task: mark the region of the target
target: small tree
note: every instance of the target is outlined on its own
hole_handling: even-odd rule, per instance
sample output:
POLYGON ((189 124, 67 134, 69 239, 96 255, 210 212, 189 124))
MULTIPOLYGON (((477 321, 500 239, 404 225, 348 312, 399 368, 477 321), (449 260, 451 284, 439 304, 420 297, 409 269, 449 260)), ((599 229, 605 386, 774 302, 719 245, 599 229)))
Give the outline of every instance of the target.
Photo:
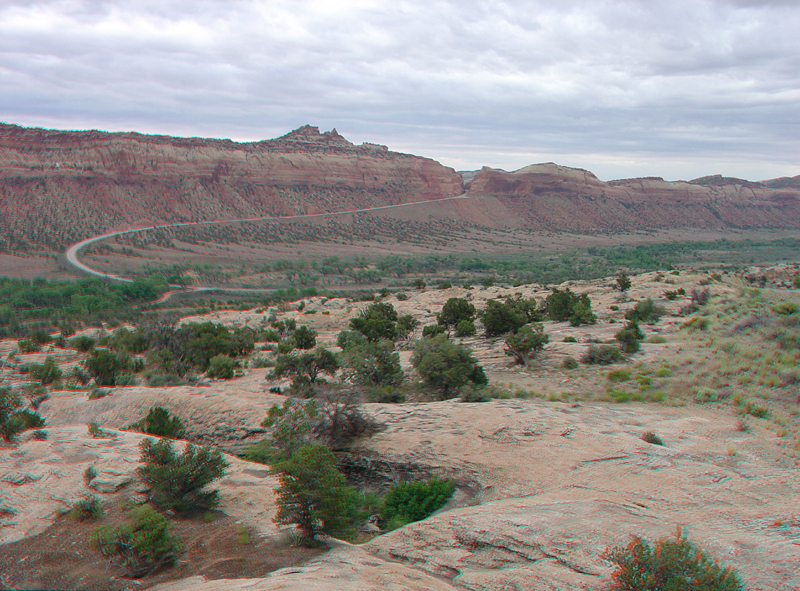
POLYGON ((495 300, 488 300, 482 315, 482 321, 485 328, 486 336, 491 337, 501 335, 516 330, 527 323, 527 319, 525 314, 506 303, 495 300))
POLYGON ((511 334, 506 338, 505 345, 505 354, 514 357, 517 364, 528 366, 530 359, 534 357, 549 341, 549 336, 543 332, 543 324, 537 323, 525 325, 515 333, 511 334))
POLYGON ((260 453, 259 461, 272 462, 287 460, 304 445, 310 444, 313 439, 313 433, 321 418, 315 401, 310 400, 303 404, 291 398, 287 398, 281 407, 274 405, 269 409, 266 419, 260 425, 269 431, 268 449, 251 450, 260 453))
POLYGON ((230 379, 234 377, 236 361, 227 355, 222 354, 214 356, 210 359, 208 371, 208 376, 221 379, 230 379))
POLYGON ((653 548, 648 541, 636 536, 628 546, 605 550, 603 558, 617 565, 617 569, 612 575, 614 589, 621 591, 659 591, 663 590, 722 591, 744 591, 746 588, 736 571, 730 567, 724 567, 686 538, 679 528, 674 539, 664 538, 657 541, 653 548))
POLYGON ((616 280, 616 286, 617 290, 623 293, 627 291, 631 286, 631 281, 627 274, 624 271, 617 275, 616 280))
POLYGON ((620 342, 620 347, 623 352, 627 354, 634 354, 640 349, 640 341, 644 338, 644 334, 636 321, 629 321, 625 327, 615 334, 615 339, 620 342))
POLYGON ((144 506, 133 508, 131 522, 123 526, 106 526, 96 529, 91 540, 91 546, 109 558, 111 562, 123 567, 128 577, 139 578, 151 574, 163 565, 173 565, 184 549, 178 537, 170 533, 167 519, 145 504, 144 506))
POLYGON ((194 509, 215 508, 219 503, 218 491, 202 490, 211 482, 223 476, 229 465, 219 450, 206 446, 199 448, 191 444, 187 445, 182 454, 178 455, 171 440, 163 439, 157 442, 148 438, 140 443, 142 467, 138 468, 138 474, 151 489, 150 497, 157 507, 182 511, 194 509))
POLYGON ((633 309, 627 311, 624 317, 628 320, 636 322, 643 322, 647 324, 655 324, 665 312, 664 308, 655 304, 651 298, 646 298, 648 299, 637 302, 633 309))
POLYGON ((280 355, 277 359, 272 375, 276 377, 292 376, 292 387, 296 392, 309 397, 313 386, 318 380, 319 373, 326 373, 330 375, 334 375, 339 366, 334 354, 327 349, 319 348, 311 352, 306 352, 298 355, 292 354, 280 355))
POLYGON ((441 312, 437 316, 437 322, 446 327, 448 331, 457 326, 462 321, 474 321, 476 313, 475 306, 463 298, 452 297, 448 299, 444 305, 441 312))
POLYGON ((302 325, 293 332, 292 337, 295 347, 295 348, 305 350, 313 349, 316 345, 317 332, 308 328, 307 326, 302 325))
POLYGON ((399 354, 395 351, 393 342, 386 339, 350 347, 342 353, 342 364, 344 368, 344 376, 346 380, 359 385, 372 386, 397 385, 401 383, 404 377, 400 363, 399 354))
POLYGON ((317 535, 324 533, 335 537, 348 538, 354 534, 353 521, 356 509, 356 496, 354 490, 346 485, 344 476, 336 469, 336 459, 332 452, 324 445, 307 445, 301 447, 290 459, 278 464, 275 469, 280 479, 280 485, 276 491, 278 496, 278 511, 274 521, 280 525, 295 525, 299 532, 299 542, 305 545, 314 545, 317 535))
POLYGON ((136 431, 170 439, 177 439, 182 438, 185 434, 185 427, 181 420, 177 417, 171 417, 168 410, 160 406, 152 407, 147 416, 141 420, 129 425, 128 430, 136 431))
POLYGON ((51 357, 47 357, 43 364, 32 363, 30 367, 30 372, 32 376, 39 380, 42 385, 48 385, 61 378, 62 372, 56 363, 51 357))
POLYGON ((117 354, 107 349, 94 349, 91 354, 84 362, 86 369, 95 379, 98 386, 115 386, 118 373, 129 367, 129 358, 117 354))
POLYGON ((438 335, 432 338, 424 338, 420 340, 415 348, 411 358, 411 363, 428 386, 438 390, 442 399, 446 399, 456 394, 460 388, 470 382, 480 385, 487 383, 485 373, 466 347, 453 343, 444 335, 438 335))
POLYGON ((359 331, 371 341, 376 341, 380 339, 387 339, 394 340, 397 335, 397 330, 396 323, 399 317, 392 304, 385 302, 374 302, 364 309, 359 316, 350 320, 350 327, 354 330, 359 331))

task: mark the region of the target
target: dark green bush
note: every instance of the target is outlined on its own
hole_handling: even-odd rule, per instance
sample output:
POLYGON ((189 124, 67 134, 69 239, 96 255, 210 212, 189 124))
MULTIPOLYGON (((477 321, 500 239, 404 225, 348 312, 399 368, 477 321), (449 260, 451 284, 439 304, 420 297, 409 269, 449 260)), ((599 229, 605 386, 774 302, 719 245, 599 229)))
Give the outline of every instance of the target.
POLYGON ((642 322, 648 324, 655 324, 665 312, 663 308, 655 304, 650 297, 645 300, 639 301, 634 307, 625 314, 625 319, 635 322, 642 322))
POLYGON ((99 519, 103 513, 103 505, 101 499, 96 495, 87 495, 75 503, 72 507, 69 513, 70 517, 79 521, 99 519))
POLYGON ((622 358, 622 354, 617 347, 610 345, 590 345, 588 349, 581 358, 582 363, 593 364, 606 365, 614 363, 618 361, 622 358))
POLYGON ((209 377, 223 379, 229 379, 234 377, 234 370, 236 365, 236 361, 227 355, 222 354, 214 356, 210 361, 207 373, 209 377))
POLYGON ((208 446, 200 447, 188 444, 181 455, 176 454, 173 441, 168 439, 158 441, 148 438, 140 443, 142 465, 138 470, 138 474, 150 488, 150 497, 156 506, 163 509, 173 509, 181 512, 198 509, 209 509, 219 505, 218 490, 204 490, 207 485, 224 475, 229 464, 223 457, 221 452, 208 446))
POLYGON ((185 427, 181 420, 177 417, 171 417, 168 410, 160 406, 156 406, 151 408, 147 416, 141 420, 129 425, 128 430, 134 431, 171 439, 177 439, 182 438, 185 434, 185 427))
POLYGON ((417 344, 411 357, 411 363, 428 386, 436 390, 441 399, 446 399, 456 394, 460 388, 470 382, 479 385, 485 385, 488 381, 483 370, 474 358, 468 349, 451 341, 444 335, 438 335, 431 338, 423 338, 417 344))
POLYGON ((458 322, 456 326, 455 333, 457 337, 474 336, 477 331, 474 322, 471 320, 466 320, 466 319, 458 322))
POLYGON ((172 566, 183 551, 183 546, 178 537, 170 533, 167 519, 145 504, 131 511, 132 520, 129 524, 121 526, 106 526, 96 529, 91 540, 91 546, 115 563, 122 567, 128 576, 138 578, 151 574, 163 565, 172 566))
POLYGON ((736 571, 730 567, 724 567, 686 538, 679 530, 675 538, 662 538, 655 543, 654 547, 646 540, 635 536, 628 546, 605 550, 603 557, 618 567, 612 575, 613 589, 623 591, 745 591, 746 588, 736 571))
POLYGON ((444 480, 434 477, 427 481, 420 481, 402 484, 393 486, 382 501, 381 518, 392 528, 427 518, 430 514, 444 506, 455 490, 455 484, 453 480, 444 480))
POLYGON ((278 510, 275 520, 278 524, 297 526, 299 533, 299 543, 306 545, 314 545, 317 535, 323 533, 342 538, 351 538, 355 532, 353 522, 356 516, 357 506, 357 495, 353 489, 347 485, 344 477, 336 468, 336 459, 332 452, 324 445, 306 445, 301 447, 288 460, 278 463, 274 469, 280 479, 280 485, 276 491, 278 510))
POLYGON ((640 341, 644 339, 644 335, 636 321, 629 321, 626 326, 615 334, 615 339, 620 342, 621 349, 627 354, 635 354, 640 348, 640 341))

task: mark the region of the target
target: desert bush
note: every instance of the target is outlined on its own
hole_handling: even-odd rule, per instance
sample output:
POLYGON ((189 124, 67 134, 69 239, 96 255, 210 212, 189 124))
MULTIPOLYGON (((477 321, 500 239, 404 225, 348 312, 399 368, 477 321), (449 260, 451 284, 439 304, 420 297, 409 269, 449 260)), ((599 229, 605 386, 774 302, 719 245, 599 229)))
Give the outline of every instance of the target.
POLYGON ((83 362, 86 369, 94 378, 98 386, 115 386, 117 381, 117 376, 124 370, 129 368, 130 364, 130 359, 126 356, 119 355, 107 349, 94 349, 88 358, 83 362))
POLYGON ((798 306, 795 302, 782 302, 774 306, 773 305, 773 310, 776 314, 783 315, 790 315, 798 313, 798 306))
POLYGON ((123 568, 128 576, 138 578, 151 574, 163 565, 173 565, 184 549, 178 537, 170 533, 167 519, 146 504, 132 510, 131 514, 132 518, 130 524, 119 526, 104 526, 95 531, 91 540, 92 547, 123 568))
POLYGON ((542 316, 538 309, 535 298, 525 299, 518 295, 513 298, 507 296, 503 302, 495 300, 489 300, 481 314, 481 318, 485 328, 486 335, 490 337, 504 334, 516 330, 529 323, 541 321, 542 316))
POLYGON ((295 348, 305 350, 313 349, 316 345, 317 332, 304 325, 300 326, 293 332, 291 337, 294 342, 295 348))
POLYGON ((469 320, 460 320, 456 326, 455 333, 457 337, 474 336, 477 331, 476 327, 473 321, 469 320))
POLYGON ((93 438, 110 438, 114 436, 100 427, 99 423, 95 421, 92 421, 87 424, 87 430, 89 435, 93 438))
POLYGON ((209 377, 221 379, 230 379, 234 377, 234 370, 237 362, 228 355, 221 354, 215 356, 210 359, 209 366, 207 372, 209 377))
POLYGON ((703 331, 707 330, 710 324, 709 319, 701 317, 695 317, 688 320, 682 324, 681 328, 686 329, 692 331, 703 331))
POLYGON ((432 338, 423 338, 417 344, 411 357, 411 363, 428 386, 438 391, 441 399, 446 399, 457 393, 460 388, 470 382, 476 385, 485 385, 488 381, 483 370, 466 347, 453 343, 444 335, 438 335, 432 338))
POLYGON ((566 336, 568 337, 564 337, 563 342, 568 343, 576 343, 578 342, 576 338, 572 336, 566 336))
POLYGON ((407 338, 419 325, 421 323, 408 313, 407 315, 399 316, 396 325, 398 339, 407 338))
POLYGON ((701 591, 744 591, 745 587, 736 571, 729 567, 724 567, 710 557, 708 553, 699 548, 685 537, 679 530, 675 538, 661 538, 653 546, 646 540, 635 536, 628 546, 608 549, 604 552, 603 557, 616 565, 616 570, 612 575, 613 589, 624 591, 696 590, 701 591))
POLYGON ((690 293, 691 299, 692 304, 699 306, 704 306, 709 300, 711 296, 711 293, 709 289, 700 290, 692 289, 690 293))
POLYGON ((34 341, 30 339, 22 339, 17 342, 17 347, 21 353, 31 353, 40 351, 42 347, 41 343, 34 341))
POLYGON ((625 272, 621 272, 616 278, 615 282, 617 290, 621 292, 625 292, 630 288, 631 284, 631 280, 625 272))
POLYGON ((71 518, 79 521, 99 519, 103 513, 103 505, 101 499, 96 495, 87 495, 72 505, 69 514, 71 518))
POLYGON ((377 403, 403 403, 407 400, 405 394, 399 389, 393 386, 383 386, 385 387, 375 388, 369 392, 369 401, 377 403))
POLYGON ((656 445, 663 446, 665 445, 662 439, 658 435, 651 431, 648 431, 642 435, 641 439, 646 442, 650 444, 656 445))
POLYGON ((297 527, 299 543, 310 546, 315 544, 317 535, 325 533, 335 537, 350 538, 355 532, 353 524, 357 508, 357 496, 354 490, 346 485, 345 478, 336 468, 336 458, 325 445, 303 445, 289 459, 277 464, 274 469, 280 480, 280 485, 276 490, 278 511, 274 521, 280 525, 291 525, 297 527))
POLYGON ((185 427, 181 420, 177 417, 171 417, 168 410, 160 406, 152 407, 146 417, 128 426, 128 430, 139 432, 166 438, 175 439, 182 438, 185 433, 185 427))
POLYGON ((47 357, 43 364, 32 363, 30 367, 30 372, 32 376, 39 380, 42 385, 47 385, 61 378, 62 372, 56 363, 52 358, 47 357))
POLYGON ((88 486, 96 477, 98 473, 96 467, 92 465, 89 465, 84 472, 84 480, 88 486))
POLYGON ((573 357, 569 356, 562 361, 562 366, 566 369, 576 369, 578 366, 578 362, 573 357))
POLYGON ((337 344, 342 350, 346 350, 352 345, 359 345, 367 342, 367 338, 359 331, 341 331, 337 337, 337 344))
POLYGON ((630 378, 630 371, 625 369, 617 369, 607 372, 607 380, 618 383, 628 381, 630 378))
POLYGON ((274 369, 270 376, 277 377, 290 376, 292 380, 292 388, 295 394, 307 397, 313 396, 313 386, 317 383, 320 372, 333 376, 339 367, 338 361, 332 352, 324 348, 318 348, 313 351, 296 354, 284 354, 278 356, 274 369))
POLYGON ((717 402, 721 399, 718 391, 714 389, 706 387, 702 387, 697 389, 694 396, 694 401, 700 403, 708 403, 717 402))
POLYGON ((8 388, 0 387, 0 435, 6 441, 14 441, 17 435, 22 432, 29 429, 38 429, 45 426, 45 420, 37 413, 22 408, 22 399, 8 388))
POLYGON ((400 362, 399 354, 394 350, 394 343, 386 338, 381 340, 353 346, 344 351, 341 356, 344 378, 353 383, 368 386, 374 386, 397 385, 401 383, 404 377, 400 362))
POLYGON ((446 332, 446 328, 442 325, 437 324, 435 325, 430 325, 423 327, 422 336, 425 338, 431 338, 441 334, 443 336, 446 332))
POLYGON ((634 307, 625 314, 625 319, 635 322, 642 322, 648 324, 655 324, 665 312, 663 308, 655 304, 650 297, 645 300, 639 301, 634 307))
POLYGON ((140 443, 142 465, 137 472, 142 479, 150 488, 150 498, 157 507, 179 511, 214 508, 219 504, 218 490, 204 490, 207 485, 224 475, 228 465, 220 451, 209 446, 199 447, 189 444, 180 455, 175 452, 173 440, 163 439, 157 442, 150 437, 140 443))
POLYGON ((474 306, 464 298, 453 297, 448 299, 441 311, 437 316, 437 322, 446 327, 449 331, 452 327, 456 327, 461 321, 474 321, 476 314, 476 310, 474 306))
POLYGON ((615 339, 620 342, 620 346, 623 352, 627 354, 634 354, 640 349, 640 342, 644 337, 644 336, 636 320, 630 320, 626 326, 615 334, 615 339))
POLYGON ((95 340, 87 335, 81 335, 70 340, 69 342, 70 346, 82 352, 89 352, 94 348, 95 344, 95 340))
POLYGON ((621 353, 617 347, 610 345, 590 345, 587 350, 581 358, 581 362, 588 364, 608 365, 619 361, 622 357, 621 353))
POLYGON ((384 339, 394 340, 397 335, 397 330, 396 323, 398 319, 397 313, 392 305, 386 302, 374 302, 362 311, 359 316, 350 320, 350 328, 363 334, 368 340, 373 341, 384 339))
POLYGON ((429 480, 401 484, 393 486, 383 499, 380 513, 382 518, 387 524, 387 529, 393 529, 409 523, 427 518, 430 514, 444 506, 455 490, 455 484, 453 480, 444 480, 434 476, 429 480))
POLYGON ((527 366, 532 358, 549 342, 549 336, 543 330, 543 325, 539 323, 534 323, 525 325, 506 337, 504 351, 506 355, 514 357, 516 363, 527 366))

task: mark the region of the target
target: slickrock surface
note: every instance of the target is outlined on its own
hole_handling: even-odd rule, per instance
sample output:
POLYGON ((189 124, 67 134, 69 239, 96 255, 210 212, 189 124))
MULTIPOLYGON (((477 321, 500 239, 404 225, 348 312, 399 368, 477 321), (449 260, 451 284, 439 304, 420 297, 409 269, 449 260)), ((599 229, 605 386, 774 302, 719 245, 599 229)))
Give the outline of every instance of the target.
MULTIPOLYGON (((141 485, 135 475, 140 455, 139 444, 145 435, 108 429, 112 438, 90 438, 85 425, 49 428, 47 440, 29 440, 14 448, 5 447, 0 453, 0 545, 42 532, 52 523, 57 511, 64 510, 87 494, 106 494, 129 491, 131 497, 141 493, 141 485), (88 486, 83 474, 91 465, 97 470, 97 476, 88 486)), ((272 520, 276 512, 274 490, 278 480, 268 475, 266 467, 225 456, 231 465, 226 476, 215 484, 221 493, 222 507, 227 514, 234 516, 266 535, 277 535, 278 531, 272 520)))

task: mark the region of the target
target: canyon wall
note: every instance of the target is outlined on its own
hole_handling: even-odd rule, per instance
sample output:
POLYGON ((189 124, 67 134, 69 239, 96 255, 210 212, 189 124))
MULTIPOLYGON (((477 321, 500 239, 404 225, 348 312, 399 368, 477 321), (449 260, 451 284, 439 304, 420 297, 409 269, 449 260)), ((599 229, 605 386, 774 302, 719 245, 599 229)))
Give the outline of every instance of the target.
MULTIPOLYGON (((0 250, 55 249, 108 230, 168 223, 329 212, 448 198, 465 193, 465 182, 457 172, 430 159, 390 151, 384 146, 372 144, 353 145, 335 131, 320 133, 316 127, 305 126, 277 139, 239 144, 230 140, 174 137, 92 131, 56 131, 1 124, 0 129, 0 213, 5 227, 0 239, 0 250)), ((588 171, 551 164, 536 164, 511 173, 488 168, 465 175, 470 198, 373 213, 407 220, 416 217, 451 219, 457 225, 587 233, 664 228, 800 228, 800 177, 757 182, 713 176, 686 182, 667 182, 657 177, 604 182, 588 171)))

